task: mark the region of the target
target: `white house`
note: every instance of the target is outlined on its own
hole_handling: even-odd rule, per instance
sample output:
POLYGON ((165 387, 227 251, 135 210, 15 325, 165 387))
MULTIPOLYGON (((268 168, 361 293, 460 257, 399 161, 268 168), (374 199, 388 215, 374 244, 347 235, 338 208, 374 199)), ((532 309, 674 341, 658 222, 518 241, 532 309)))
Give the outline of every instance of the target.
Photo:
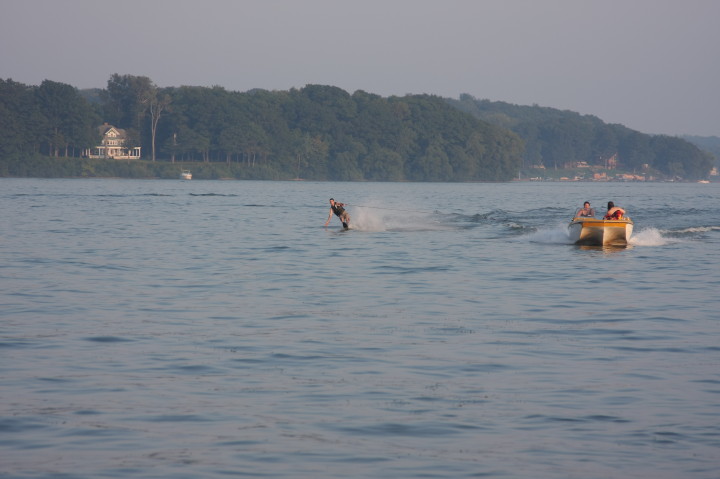
POLYGON ((141 147, 136 147, 128 148, 124 146, 127 138, 125 130, 117 128, 106 123, 98 128, 102 136, 101 145, 85 150, 85 156, 89 158, 114 159, 141 159, 141 147))

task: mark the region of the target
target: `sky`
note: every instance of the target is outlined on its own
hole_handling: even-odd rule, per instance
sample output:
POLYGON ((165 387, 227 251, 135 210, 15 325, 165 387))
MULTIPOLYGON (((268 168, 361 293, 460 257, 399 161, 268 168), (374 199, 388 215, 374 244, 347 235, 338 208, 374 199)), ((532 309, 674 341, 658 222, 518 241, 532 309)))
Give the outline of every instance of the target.
POLYGON ((720 0, 186 0, 0 0, 0 78, 36 86, 46 79, 82 88, 105 88, 112 74, 147 76, 158 86, 220 86, 234 92, 253 89, 286 90, 312 84, 332 85, 352 93, 359 90, 384 96, 414 94, 431 94, 454 99, 465 93, 477 98, 523 105, 538 105, 589 114, 648 134, 720 136, 720 0))

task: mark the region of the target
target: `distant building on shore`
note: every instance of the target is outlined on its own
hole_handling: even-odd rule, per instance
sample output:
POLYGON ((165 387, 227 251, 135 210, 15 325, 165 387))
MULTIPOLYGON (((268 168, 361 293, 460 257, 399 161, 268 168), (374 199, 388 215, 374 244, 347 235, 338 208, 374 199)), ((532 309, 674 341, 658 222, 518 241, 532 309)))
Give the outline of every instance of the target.
POLYGON ((98 128, 102 138, 101 145, 85 150, 85 156, 89 158, 100 159, 141 159, 141 147, 126 147, 127 136, 126 131, 105 123, 98 128))

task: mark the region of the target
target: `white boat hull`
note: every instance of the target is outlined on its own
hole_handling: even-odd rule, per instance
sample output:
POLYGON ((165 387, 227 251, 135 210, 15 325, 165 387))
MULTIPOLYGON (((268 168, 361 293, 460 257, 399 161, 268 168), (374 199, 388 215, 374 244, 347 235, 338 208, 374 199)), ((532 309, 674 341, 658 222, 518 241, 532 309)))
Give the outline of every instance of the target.
POLYGON ((572 243, 582 245, 626 245, 631 237, 633 230, 633 223, 631 219, 626 217, 618 220, 609 220, 590 218, 584 218, 576 217, 571 222, 569 226, 569 235, 572 243))
POLYGON ((183 170, 180 175, 180 179, 186 180, 190 180, 192 179, 192 175, 190 171, 188 170, 183 170))

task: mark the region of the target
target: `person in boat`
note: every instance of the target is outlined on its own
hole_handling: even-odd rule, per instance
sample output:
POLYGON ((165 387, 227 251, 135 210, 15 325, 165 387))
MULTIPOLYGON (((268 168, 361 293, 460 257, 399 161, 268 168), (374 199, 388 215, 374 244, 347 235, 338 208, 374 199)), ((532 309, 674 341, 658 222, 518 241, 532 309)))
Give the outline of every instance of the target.
POLYGON ((594 217, 595 215, 595 209, 591 207, 590 202, 586 201, 585 200, 583 207, 584 208, 579 209, 576 214, 575 216, 578 217, 594 217))
POLYGON ((332 198, 329 199, 330 207, 329 215, 325 224, 326 227, 329 223, 334 213, 339 219, 340 219, 345 229, 349 228, 350 217, 348 213, 345 209, 343 203, 337 202, 332 198))
POLYGON ((625 211, 623 208, 615 206, 613 201, 609 201, 607 207, 607 212, 604 219, 608 220, 617 219, 621 219, 625 215, 625 211))

